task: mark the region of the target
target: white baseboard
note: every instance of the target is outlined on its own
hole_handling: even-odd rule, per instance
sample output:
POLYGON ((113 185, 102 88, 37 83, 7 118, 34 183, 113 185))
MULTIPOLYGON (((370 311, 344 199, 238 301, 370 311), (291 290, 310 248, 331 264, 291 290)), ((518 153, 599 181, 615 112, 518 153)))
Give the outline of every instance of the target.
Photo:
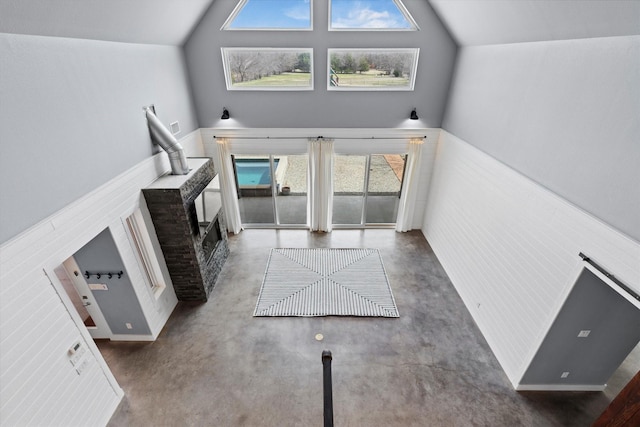
POLYGON ((538 384, 526 385, 521 384, 516 387, 516 391, 581 391, 579 392, 589 391, 600 392, 605 390, 607 384, 601 385, 573 385, 569 384, 565 385, 543 384, 538 384))

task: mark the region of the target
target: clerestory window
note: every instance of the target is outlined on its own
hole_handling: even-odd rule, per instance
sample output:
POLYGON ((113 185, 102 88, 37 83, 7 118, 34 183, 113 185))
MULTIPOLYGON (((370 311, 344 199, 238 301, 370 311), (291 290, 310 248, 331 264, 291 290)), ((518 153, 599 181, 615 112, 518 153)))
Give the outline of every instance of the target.
POLYGON ((312 4, 311 0, 241 0, 231 14, 223 26, 221 30, 312 30, 312 4))
MULTIPOLYGON (((326 60, 328 71, 326 75, 327 89, 333 91, 414 91, 419 49, 415 48, 355 48, 328 49, 326 60)), ((314 90, 313 64, 313 48, 281 48, 273 47, 222 47, 222 56, 227 90, 314 90)), ((326 0, 329 7, 329 31, 418 31, 418 25, 400 0, 326 0)), ((241 0, 220 30, 312 30, 312 0, 241 0)))
POLYGON ((370 31, 374 30, 381 31, 415 31, 419 29, 416 23, 400 0, 329 0, 329 14, 330 18, 329 23, 329 30, 340 31, 355 31, 360 30, 370 31))

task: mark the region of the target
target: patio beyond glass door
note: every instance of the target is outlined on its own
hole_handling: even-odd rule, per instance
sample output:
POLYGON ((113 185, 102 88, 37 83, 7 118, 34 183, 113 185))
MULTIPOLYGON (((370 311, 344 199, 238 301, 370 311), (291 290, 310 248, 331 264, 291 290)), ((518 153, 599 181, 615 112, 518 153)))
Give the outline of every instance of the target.
POLYGON ((240 214, 243 225, 249 227, 306 226, 307 180, 307 155, 290 155, 244 154, 232 156, 235 171, 240 214))
POLYGON ((364 208, 365 182, 367 181, 368 163, 368 156, 364 155, 335 155, 334 160, 334 171, 333 184, 334 188, 333 199, 333 224, 337 226, 346 225, 363 225, 364 217, 364 208))
POLYGON ((396 222, 405 165, 406 155, 395 154, 387 155, 377 155, 370 155, 369 177, 367 189, 366 202, 366 211, 365 224, 391 224, 396 222))
POLYGON ((347 227, 371 225, 388 225, 395 224, 397 216, 406 158, 404 154, 372 154, 368 155, 335 155, 334 174, 333 225, 337 227, 347 227))
POLYGON ((275 222, 275 216, 273 199, 272 160, 271 156, 267 155, 238 155, 233 157, 238 195, 239 208, 242 223, 248 225, 273 225, 275 222))
POLYGON ((284 226, 305 226, 307 221, 307 183, 308 155, 295 155, 279 156, 278 167, 275 174, 277 191, 276 196, 276 210, 277 224, 284 226))

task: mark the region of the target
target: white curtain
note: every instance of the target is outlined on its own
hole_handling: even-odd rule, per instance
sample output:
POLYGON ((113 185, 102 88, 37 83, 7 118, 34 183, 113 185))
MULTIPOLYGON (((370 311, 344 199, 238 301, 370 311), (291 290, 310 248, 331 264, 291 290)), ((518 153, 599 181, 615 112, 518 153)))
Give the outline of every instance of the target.
POLYGON ((220 138, 216 140, 217 144, 217 149, 218 163, 220 167, 219 174, 222 202, 224 207, 227 230, 237 234, 242 230, 241 220, 237 195, 237 191, 234 172, 230 150, 228 140, 220 138))
POLYGON ((311 231, 321 231, 330 232, 332 228, 333 188, 333 140, 319 138, 309 139, 308 150, 308 160, 309 164, 308 173, 308 188, 307 217, 308 225, 311 231))
POLYGON ((423 139, 410 139, 407 160, 401 193, 397 218, 396 223, 396 231, 401 232, 405 232, 412 229, 413 215, 415 208, 415 201, 417 196, 418 182, 420 173, 421 155, 423 139))

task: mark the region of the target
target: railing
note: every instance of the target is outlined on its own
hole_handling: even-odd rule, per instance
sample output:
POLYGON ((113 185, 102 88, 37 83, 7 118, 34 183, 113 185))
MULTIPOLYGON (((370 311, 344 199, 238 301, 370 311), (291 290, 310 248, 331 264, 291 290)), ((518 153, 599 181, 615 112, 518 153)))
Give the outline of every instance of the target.
POLYGON ((329 75, 330 81, 330 86, 339 86, 339 78, 337 74, 333 68, 330 68, 330 77, 329 75))
POLYGON ((331 369, 332 355, 329 350, 325 350, 322 352, 323 374, 323 389, 324 411, 324 427, 333 427, 333 414, 332 391, 332 378, 331 369))

